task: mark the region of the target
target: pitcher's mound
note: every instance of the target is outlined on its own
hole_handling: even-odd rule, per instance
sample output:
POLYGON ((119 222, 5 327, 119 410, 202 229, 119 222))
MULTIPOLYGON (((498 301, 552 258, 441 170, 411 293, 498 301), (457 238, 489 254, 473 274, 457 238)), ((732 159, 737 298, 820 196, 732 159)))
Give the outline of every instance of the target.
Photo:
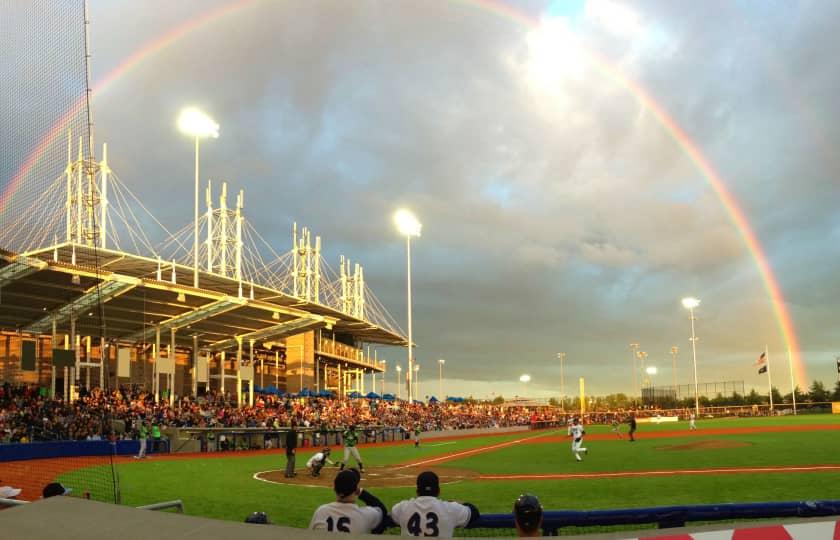
POLYGON ((691 450, 709 450, 720 449, 739 448, 749 446, 753 443, 743 442, 745 441, 725 440, 703 440, 677 445, 670 445, 657 447, 658 450, 672 451, 691 450))
MULTIPOLYGON (((375 466, 366 468, 362 478, 361 487, 415 487, 417 474, 430 468, 393 466, 375 466)), ((324 467, 319 477, 312 477, 306 469, 298 469, 296 478, 285 478, 283 470, 274 470, 258 472, 253 477, 258 480, 280 484, 303 486, 332 488, 334 479, 339 470, 337 467, 324 467)), ((456 469, 447 467, 432 469, 438 474, 441 484, 451 484, 477 478, 478 474, 473 471, 465 469, 456 469)))

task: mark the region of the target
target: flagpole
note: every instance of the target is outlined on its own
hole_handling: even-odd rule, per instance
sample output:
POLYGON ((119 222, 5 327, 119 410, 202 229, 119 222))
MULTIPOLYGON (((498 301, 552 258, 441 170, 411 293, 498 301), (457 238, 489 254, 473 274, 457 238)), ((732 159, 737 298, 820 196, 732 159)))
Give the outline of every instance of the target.
POLYGON ((796 415, 797 413, 795 394, 796 385, 795 384, 794 374, 792 366, 792 356, 789 348, 788 352, 789 368, 791 386, 793 410, 793 414, 796 415))
POLYGON ((774 407, 772 390, 772 386, 771 369, 769 353, 768 349, 766 344, 765 349, 765 355, 767 367, 768 382, 769 388, 770 410, 770 415, 773 416, 774 407))

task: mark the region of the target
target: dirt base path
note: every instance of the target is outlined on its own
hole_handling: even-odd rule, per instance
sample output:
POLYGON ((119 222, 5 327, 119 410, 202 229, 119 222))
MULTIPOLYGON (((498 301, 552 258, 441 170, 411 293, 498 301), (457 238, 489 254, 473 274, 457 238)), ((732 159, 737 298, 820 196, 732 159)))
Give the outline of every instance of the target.
MULTIPOLYGON (((363 477, 364 487, 415 487, 417 475, 426 468, 410 467, 397 468, 389 466, 377 466, 375 467, 366 467, 363 477)), ((298 486, 332 488, 334 479, 339 469, 335 467, 323 468, 319 477, 313 477, 305 470, 298 470, 298 474, 293 478, 285 478, 282 470, 263 471, 255 474, 254 479, 272 483, 298 486)), ((437 471, 442 484, 451 484, 476 479, 479 475, 474 471, 463 469, 446 468, 437 471)))

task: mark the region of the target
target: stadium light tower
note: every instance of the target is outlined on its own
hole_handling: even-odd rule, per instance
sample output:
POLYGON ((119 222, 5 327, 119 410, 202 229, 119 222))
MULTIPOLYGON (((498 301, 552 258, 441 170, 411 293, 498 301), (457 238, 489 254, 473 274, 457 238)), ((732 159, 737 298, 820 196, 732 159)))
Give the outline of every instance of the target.
POLYGON ((564 370, 564 365, 566 354, 565 352, 558 352, 556 357, 560 360, 561 382, 561 409, 565 411, 565 393, 564 370))
POLYGON ((689 310, 691 327, 691 332, 692 332, 690 340, 692 344, 693 360, 695 396, 695 414, 699 419, 699 396, 697 374, 696 338, 695 329, 695 324, 694 309, 700 305, 700 300, 693 297, 687 297, 682 299, 682 303, 683 307, 689 310))
POLYGON ((420 396, 419 377, 419 371, 420 367, 418 363, 415 362, 413 366, 414 376, 414 399, 416 399, 420 396))
POLYGON ((439 394, 438 399, 442 399, 443 398, 442 389, 442 372, 443 366, 445 363, 445 359, 440 359, 438 360, 439 366, 439 394))
POLYGON ((676 358, 680 349, 676 346, 672 346, 670 351, 672 358, 672 372, 673 384, 675 395, 676 400, 677 386, 677 377, 676 358))
POLYGON ((412 320, 411 285, 411 257, 410 246, 412 237, 419 237, 421 233, 422 225, 412 213, 406 209, 400 209, 394 215, 394 221, 400 233, 406 237, 407 273, 407 312, 408 334, 408 375, 409 389, 408 402, 412 403, 413 351, 412 320))
POLYGON ((395 367, 397 384, 397 398, 401 400, 401 379, 400 377, 402 369, 400 365, 396 365, 395 367))
POLYGON ((638 381, 638 375, 636 369, 636 365, 637 355, 639 348, 639 343, 632 343, 629 345, 632 352, 633 368, 632 368, 634 380, 633 385, 633 391, 635 395, 640 395, 640 391, 638 381))
POLYGON ((194 138, 195 150, 195 183, 194 206, 194 287, 198 288, 199 262, 199 223, 198 219, 199 211, 199 153, 200 139, 209 137, 218 138, 219 134, 219 125, 207 115, 195 107, 189 107, 182 110, 178 118, 178 127, 181 132, 194 138))

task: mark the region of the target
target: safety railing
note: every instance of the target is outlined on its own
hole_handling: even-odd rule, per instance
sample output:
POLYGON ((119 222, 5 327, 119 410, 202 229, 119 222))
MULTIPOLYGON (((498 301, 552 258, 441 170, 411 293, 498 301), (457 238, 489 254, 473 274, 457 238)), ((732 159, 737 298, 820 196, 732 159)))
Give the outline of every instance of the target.
MULTIPOLYGON (((690 523, 790 518, 800 518, 834 516, 840 515, 840 500, 825 500, 821 501, 806 501, 699 505, 603 510, 577 511, 545 511, 543 522, 543 536, 555 536, 559 534, 579 534, 584 531, 574 531, 575 528, 587 529, 613 527, 620 529, 643 525, 647 525, 651 528, 666 528, 683 527, 690 523)), ((515 529, 514 518, 512 514, 483 514, 470 529, 515 529)), ((482 534, 478 531, 465 531, 468 536, 477 536, 482 534)))

